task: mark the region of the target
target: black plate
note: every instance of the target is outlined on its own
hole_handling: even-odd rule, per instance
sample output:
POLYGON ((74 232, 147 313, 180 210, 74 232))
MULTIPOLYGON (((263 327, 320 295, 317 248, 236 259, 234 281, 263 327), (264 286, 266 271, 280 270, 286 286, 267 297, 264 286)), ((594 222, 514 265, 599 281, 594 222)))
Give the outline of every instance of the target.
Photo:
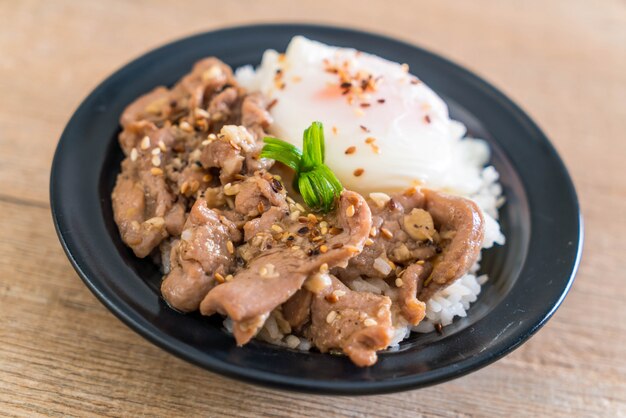
POLYGON ((161 47, 131 62, 103 82, 82 103, 69 122, 58 144, 51 173, 51 204, 55 225, 65 252, 81 278, 102 303, 129 326, 155 344, 184 359, 217 373, 251 382, 291 390, 337 394, 370 394, 417 388, 455 378, 489 364, 522 344, 547 321, 562 301, 573 280, 582 247, 582 223, 575 190, 564 165, 546 137, 524 112, 496 89, 468 71, 432 53, 400 41, 360 31, 309 25, 262 25, 226 29, 190 37, 161 47), (443 334, 414 335, 393 352, 382 353, 376 366, 358 369, 347 358, 317 353, 303 353, 254 342, 237 349, 231 336, 222 331, 219 320, 180 314, 168 308, 159 296, 160 275, 149 261, 136 259, 122 243, 112 217, 110 195, 122 156, 117 140, 119 115, 128 103, 157 85, 173 85, 199 58, 215 55, 233 67, 259 63, 264 49, 284 50, 292 36, 300 34, 333 45, 354 47, 405 64, 448 102, 453 117, 466 124, 471 134, 488 140, 493 150, 492 162, 499 171, 507 202, 501 211, 501 222, 508 244, 485 253, 483 268, 492 277, 466 317, 445 328, 443 334))

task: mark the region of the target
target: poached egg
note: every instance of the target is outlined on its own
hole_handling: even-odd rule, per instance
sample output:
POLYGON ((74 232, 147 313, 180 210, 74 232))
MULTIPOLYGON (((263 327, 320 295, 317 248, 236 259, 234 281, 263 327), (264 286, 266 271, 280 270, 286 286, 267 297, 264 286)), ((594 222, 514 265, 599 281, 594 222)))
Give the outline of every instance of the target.
POLYGON ((483 141, 465 138, 465 125, 450 119, 447 107, 443 100, 418 78, 410 73, 407 65, 393 62, 374 55, 347 48, 333 47, 298 36, 293 38, 284 54, 271 50, 265 51, 261 64, 256 71, 250 66, 239 68, 236 73, 238 80, 244 87, 264 93, 272 103, 271 111, 274 121, 270 129, 271 134, 301 148, 303 132, 314 120, 324 124, 326 148, 326 162, 346 188, 362 193, 381 192, 389 193, 417 186, 423 186, 468 196, 480 189, 482 168, 488 160, 489 150, 483 141))

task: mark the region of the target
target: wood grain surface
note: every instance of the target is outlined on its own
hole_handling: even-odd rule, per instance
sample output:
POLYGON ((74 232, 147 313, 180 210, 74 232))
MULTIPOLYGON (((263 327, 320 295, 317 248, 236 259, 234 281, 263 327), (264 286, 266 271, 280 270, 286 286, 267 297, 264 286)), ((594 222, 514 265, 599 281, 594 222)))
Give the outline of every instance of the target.
POLYGON ((626 274, 622 265, 626 252, 626 9, 624 0, 442 1, 198 1, 0 1, 0 284, 0 415, 15 416, 357 416, 402 417, 429 416, 626 416, 626 274), (271 21, 304 21, 329 23, 376 31, 424 46, 465 65, 495 84, 530 113, 551 138, 571 171, 581 200, 586 226, 585 248, 580 271, 571 292, 552 320, 533 338, 505 359, 465 377, 427 389, 382 396, 356 397, 313 396, 283 392, 247 385, 212 374, 171 356, 138 336, 109 313, 82 284, 64 255, 52 226, 48 197, 49 170, 56 143, 67 120, 82 99, 107 75, 139 54, 168 41, 197 32, 234 24, 271 21))

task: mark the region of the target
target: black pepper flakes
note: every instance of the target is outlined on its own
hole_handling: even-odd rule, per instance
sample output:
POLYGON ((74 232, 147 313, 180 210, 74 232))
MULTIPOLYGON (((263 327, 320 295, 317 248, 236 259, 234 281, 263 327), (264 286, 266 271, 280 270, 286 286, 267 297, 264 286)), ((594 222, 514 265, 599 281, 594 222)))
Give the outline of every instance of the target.
POLYGON ((305 226, 301 228, 296 232, 300 235, 304 235, 308 233, 309 233, 310 229, 307 227, 305 226))
POLYGON ((273 178, 270 184, 271 184, 272 190, 277 193, 282 190, 283 190, 283 186, 281 182, 274 178, 273 178))

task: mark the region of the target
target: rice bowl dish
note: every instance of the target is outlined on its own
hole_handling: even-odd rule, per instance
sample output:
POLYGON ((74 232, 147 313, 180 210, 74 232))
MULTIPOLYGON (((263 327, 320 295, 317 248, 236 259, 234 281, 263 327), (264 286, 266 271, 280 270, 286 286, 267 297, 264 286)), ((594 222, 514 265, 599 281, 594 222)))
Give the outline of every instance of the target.
POLYGON ((334 48, 296 36, 284 55, 268 50, 259 68, 243 67, 234 74, 215 59, 204 60, 173 89, 159 88, 132 103, 122 117, 120 141, 127 157, 113 194, 113 209, 123 240, 140 257, 151 257, 164 267, 163 297, 178 311, 226 314, 225 327, 243 344, 253 337, 290 348, 347 353, 356 364, 366 366, 376 362, 376 351, 397 345, 412 332, 430 332, 450 324, 455 317, 463 317, 488 277, 478 274, 480 250, 505 243, 497 221, 498 207, 504 203, 496 169, 487 165, 490 150, 482 140, 464 137, 465 127, 449 118, 444 102, 404 66, 354 50, 334 48), (331 210, 310 207, 292 184, 306 178, 305 172, 293 174, 263 155, 265 137, 270 135, 296 147, 302 143, 302 132, 313 121, 323 121, 317 132, 326 141, 321 161, 346 188, 334 197, 331 210), (436 208, 443 202, 467 211, 478 224, 465 250, 462 274, 441 275, 441 283, 431 278, 454 243, 460 226, 446 227, 450 220, 436 208), (286 250, 303 252, 303 266, 288 266, 302 278, 260 300, 248 294, 249 305, 233 303, 248 289, 281 281, 281 265, 262 258, 286 250), (412 297, 398 296, 408 287, 407 271, 417 270, 412 297), (361 309, 355 311, 352 305, 334 308, 351 297, 361 309), (380 244, 387 252, 364 257, 380 244), (300 306, 308 309, 306 318, 297 318, 300 306), (391 220, 399 226, 395 230, 386 226, 391 220), (357 262, 371 262, 364 271, 357 262), (262 305, 271 298, 276 306, 262 305), (353 332, 344 339, 340 331, 353 332), (354 326, 347 324, 348 317, 356 321, 354 326), (247 284, 231 292, 239 282, 247 284), (436 283, 440 288, 427 290, 436 283))

